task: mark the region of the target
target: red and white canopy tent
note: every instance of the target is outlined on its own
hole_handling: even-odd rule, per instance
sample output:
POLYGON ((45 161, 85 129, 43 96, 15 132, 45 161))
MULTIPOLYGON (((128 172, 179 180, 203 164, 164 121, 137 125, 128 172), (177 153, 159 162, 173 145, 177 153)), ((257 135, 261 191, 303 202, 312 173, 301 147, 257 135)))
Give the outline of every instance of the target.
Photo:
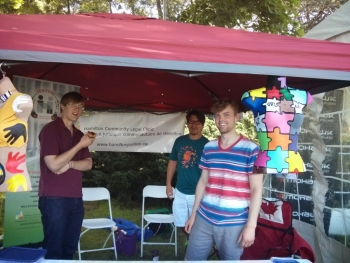
POLYGON ((287 86, 308 90, 312 95, 350 85, 350 44, 299 38, 221 28, 178 23, 128 15, 112 14, 81 14, 74 15, 0 15, 0 62, 6 62, 11 68, 3 68, 9 77, 15 75, 81 86, 81 92, 87 100, 85 104, 87 109, 125 111, 134 110, 158 112, 175 112, 195 108, 208 112, 215 97, 230 97, 239 101, 245 91, 265 86, 269 75, 278 76, 287 76, 287 86))
POLYGON ((287 76, 287 86, 308 90, 312 94, 350 85, 350 45, 345 44, 229 29, 172 22, 136 16, 116 14, 81 14, 79 15, 0 15, 0 61, 13 65, 9 68, 3 68, 9 77, 15 75, 71 84, 81 86, 81 92, 88 100, 85 105, 89 109, 136 110, 160 112, 172 112, 195 108, 208 111, 214 97, 230 97, 239 101, 245 91, 265 86, 268 75, 287 76))

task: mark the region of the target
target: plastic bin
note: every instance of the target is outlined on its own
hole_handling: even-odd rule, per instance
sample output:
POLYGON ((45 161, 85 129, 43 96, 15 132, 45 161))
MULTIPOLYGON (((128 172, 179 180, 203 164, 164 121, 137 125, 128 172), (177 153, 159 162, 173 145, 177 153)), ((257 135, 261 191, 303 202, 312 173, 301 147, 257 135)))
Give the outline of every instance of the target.
POLYGON ((46 249, 34 249, 30 248, 14 247, 10 247, 0 252, 0 262, 2 263, 15 262, 32 263, 39 262, 44 259, 44 257, 47 251, 46 249))

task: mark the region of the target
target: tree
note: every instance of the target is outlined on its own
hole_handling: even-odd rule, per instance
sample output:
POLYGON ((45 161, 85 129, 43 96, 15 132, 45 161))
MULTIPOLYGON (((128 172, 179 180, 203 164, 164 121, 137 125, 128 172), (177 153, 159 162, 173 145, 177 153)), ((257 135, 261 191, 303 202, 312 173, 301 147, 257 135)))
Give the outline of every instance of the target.
MULTIPOLYGON (((245 113, 242 113, 242 118, 238 121, 236 125, 236 129, 237 133, 242 135, 258 144, 257 134, 255 129, 253 112, 249 111, 245 113)), ((217 138, 221 135, 219 131, 212 116, 207 114, 206 118, 202 133, 208 140, 212 140, 217 138)), ((185 129, 184 134, 188 134, 189 132, 187 125, 186 125, 185 129)))
POLYGON ((191 2, 187 8, 178 16, 178 21, 187 22, 197 24, 217 26, 231 28, 238 28, 253 31, 265 32, 289 35, 300 35, 303 33, 300 29, 298 20, 296 19, 298 14, 297 12, 298 8, 299 0, 287 0, 283 1, 277 0, 263 0, 257 1, 235 0, 197 0, 191 2))
POLYGON ((248 111, 244 113, 242 113, 242 117, 238 123, 237 121, 236 128, 237 132, 247 138, 253 141, 257 144, 259 144, 259 143, 255 126, 254 120, 254 116, 252 111, 248 111))
POLYGON ((301 25, 305 33, 309 31, 314 27, 321 22, 328 16, 338 9, 342 5, 350 0, 300 0, 300 7, 298 13, 298 18, 301 25))
POLYGON ((108 188, 114 198, 122 201, 135 200, 142 200, 142 189, 147 185, 165 185, 166 173, 168 158, 168 154, 158 153, 145 153, 123 152, 92 152, 93 164, 92 170, 84 172, 83 181, 83 186, 86 187, 102 186, 108 188))

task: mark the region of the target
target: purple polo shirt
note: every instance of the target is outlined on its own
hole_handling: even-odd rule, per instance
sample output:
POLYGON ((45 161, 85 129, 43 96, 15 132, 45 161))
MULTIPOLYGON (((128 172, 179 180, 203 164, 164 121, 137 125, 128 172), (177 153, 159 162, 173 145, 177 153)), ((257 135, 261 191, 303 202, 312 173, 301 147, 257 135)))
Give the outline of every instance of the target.
MULTIPOLYGON (((66 172, 59 175, 52 173, 47 166, 44 160, 45 156, 53 155, 57 156, 67 151, 79 142, 83 134, 82 132, 73 126, 73 136, 67 127, 66 128, 61 118, 59 117, 43 127, 39 135, 39 139, 41 147, 40 152, 40 162, 41 174, 39 184, 39 197, 46 196, 53 196, 79 198, 82 197, 82 172, 74 169, 68 169, 66 172)), ((72 160, 77 161, 82 160, 87 158, 91 158, 88 148, 84 148, 76 153, 72 160)))

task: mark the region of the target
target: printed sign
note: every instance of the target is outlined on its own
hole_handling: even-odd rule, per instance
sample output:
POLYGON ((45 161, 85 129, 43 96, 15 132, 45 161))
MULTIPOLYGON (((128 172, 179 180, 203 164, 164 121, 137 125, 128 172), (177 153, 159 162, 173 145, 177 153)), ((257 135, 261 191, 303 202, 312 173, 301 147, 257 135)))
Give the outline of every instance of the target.
POLYGON ((79 122, 79 127, 82 132, 92 131, 96 133, 96 138, 93 144, 89 147, 90 151, 107 151, 130 152, 171 152, 172 147, 176 138, 183 135, 185 122, 185 113, 177 113, 158 115, 147 113, 99 113, 94 115, 86 117, 80 117, 79 122))

